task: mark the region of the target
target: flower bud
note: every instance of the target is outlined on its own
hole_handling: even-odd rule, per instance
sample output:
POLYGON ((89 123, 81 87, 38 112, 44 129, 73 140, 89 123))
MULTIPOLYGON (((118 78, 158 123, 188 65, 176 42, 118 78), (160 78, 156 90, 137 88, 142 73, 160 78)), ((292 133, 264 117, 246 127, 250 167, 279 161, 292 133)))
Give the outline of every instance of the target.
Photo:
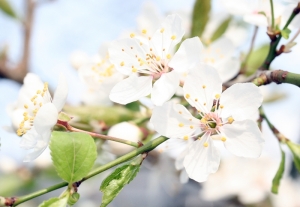
MULTIPOLYGON (((139 142, 142 137, 142 133, 140 129, 135 125, 127 122, 123 122, 118 124, 117 124, 110 128, 110 130, 108 132, 108 136, 110 136, 128 140, 134 142, 139 142)), ((122 155, 134 149, 134 147, 121 143, 116 142, 112 141, 108 141, 108 148, 109 146, 111 152, 117 155, 122 155)))

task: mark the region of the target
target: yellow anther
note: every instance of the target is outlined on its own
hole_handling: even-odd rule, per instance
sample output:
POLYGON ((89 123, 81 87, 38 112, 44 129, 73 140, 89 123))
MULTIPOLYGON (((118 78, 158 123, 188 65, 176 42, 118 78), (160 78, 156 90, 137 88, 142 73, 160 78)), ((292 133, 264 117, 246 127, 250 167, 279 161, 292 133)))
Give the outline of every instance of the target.
POLYGON ((227 138, 223 137, 222 136, 221 141, 225 142, 227 140, 225 139, 227 138))
POLYGON ((192 121, 191 117, 189 120, 190 121, 192 121))
POLYGON ((143 44, 141 41, 140 43, 141 47, 143 44))
POLYGON ((131 33, 130 36, 132 38, 136 35, 133 33, 131 33))
POLYGON ((28 114, 29 113, 25 112, 24 111, 23 116, 27 116, 28 114))
POLYGON ((206 106, 206 103, 203 103, 204 106, 206 106))
POLYGON ((190 98, 190 94, 186 94, 185 96, 187 99, 190 98))
POLYGON ((123 48, 122 51, 125 51, 123 48))
POLYGON ((220 97, 220 94, 216 94, 215 97, 217 99, 221 98, 220 97))
POLYGON ((147 30, 146 29, 142 29, 142 34, 146 34, 147 32, 147 30))
POLYGON ((38 102, 34 101, 34 105, 38 104, 36 103, 38 102))
POLYGON ((188 140, 188 136, 184 136, 183 138, 184 140, 188 140))
POLYGON ((24 117, 24 120, 27 121, 29 119, 26 115, 26 117, 24 117))
POLYGON ((225 107, 222 105, 220 105, 220 108, 223 109, 225 107))
POLYGON ((171 58, 171 55, 169 54, 168 53, 166 57, 168 58, 166 59, 169 59, 171 58))
POLYGON ((39 103, 40 108, 42 105, 42 103, 39 103))
POLYGON ((154 49, 150 48, 150 52, 151 51, 154 49))
POLYGON ((28 105, 26 103, 24 106, 25 109, 28 109, 28 105))
POLYGON ((231 124, 234 122, 234 121, 233 117, 229 117, 228 119, 228 123, 231 124))
POLYGON ((182 111, 179 111, 179 114, 182 114, 182 111))
POLYGON ((206 122, 207 124, 207 120, 203 117, 200 121, 205 124, 206 122))
POLYGON ((137 69, 136 68, 132 68, 132 72, 137 72, 137 69))
POLYGON ((41 92, 41 90, 37 90, 37 92, 35 93, 40 94, 41 92))
POLYGON ((204 147, 208 147, 209 145, 206 141, 203 145, 204 147))
POLYGON ((193 129, 195 127, 191 125, 190 128, 191 129, 193 129))
POLYGON ((158 61, 161 59, 158 55, 156 58, 157 62, 158 61))
POLYGON ((183 123, 178 123, 180 124, 177 126, 182 127, 185 125, 183 123))
POLYGON ((195 101, 196 102, 199 100, 196 98, 195 101))
POLYGON ((202 88, 205 89, 206 87, 206 85, 203 85, 202 88))
POLYGON ((120 66, 124 66, 126 64, 122 61, 120 64, 120 66))
POLYGON ((172 40, 175 40, 176 38, 175 34, 174 36, 173 34, 171 37, 172 40))
POLYGON ((162 34, 164 32, 164 28, 163 27, 160 31, 162 34))

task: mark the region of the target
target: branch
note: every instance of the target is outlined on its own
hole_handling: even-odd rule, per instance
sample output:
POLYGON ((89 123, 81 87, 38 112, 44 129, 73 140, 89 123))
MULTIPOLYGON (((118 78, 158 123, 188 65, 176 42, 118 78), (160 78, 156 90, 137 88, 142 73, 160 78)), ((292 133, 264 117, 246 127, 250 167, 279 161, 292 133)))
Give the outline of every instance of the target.
POLYGON ((287 83, 295 85, 299 87, 300 87, 300 74, 298 74, 286 71, 280 70, 275 70, 271 71, 264 71, 260 72, 260 75, 252 81, 254 84, 258 86, 265 85, 269 84, 273 82, 279 84, 283 83, 287 83))
MULTIPOLYGON (((258 69, 262 71, 267 70, 269 70, 270 65, 274 59, 284 51, 284 46, 279 49, 281 50, 277 51, 277 47, 281 39, 281 34, 268 34, 271 40, 270 45, 270 47, 268 55, 262 66, 258 69)), ((283 29, 283 30, 287 28, 296 15, 299 14, 300 10, 300 3, 298 3, 296 7, 294 9, 288 20, 283 29)))
POLYGON ((23 23, 23 30, 24 34, 23 45, 23 53, 22 57, 20 61, 15 68, 10 68, 7 64, 6 58, 0 60, 0 77, 2 77, 17 81, 17 82, 22 83, 24 78, 28 71, 28 68, 30 56, 30 46, 32 29, 34 12, 35 8, 35 1, 33 0, 26 0, 26 15, 25 19, 23 23))
MULTIPOLYGON (((99 167, 90 172, 89 174, 80 181, 75 183, 77 187, 83 182, 96 175, 115 166, 125 162, 135 157, 140 154, 144 154, 142 153, 148 152, 154 149, 159 145, 169 139, 167 138, 162 136, 158 138, 157 138, 138 148, 121 157, 120 157, 113 161, 99 167)), ((68 186, 68 182, 62 182, 60 183, 49 187, 21 197, 16 197, 6 198, 7 200, 14 199, 14 203, 8 206, 16 206, 27 201, 55 190, 68 186)))

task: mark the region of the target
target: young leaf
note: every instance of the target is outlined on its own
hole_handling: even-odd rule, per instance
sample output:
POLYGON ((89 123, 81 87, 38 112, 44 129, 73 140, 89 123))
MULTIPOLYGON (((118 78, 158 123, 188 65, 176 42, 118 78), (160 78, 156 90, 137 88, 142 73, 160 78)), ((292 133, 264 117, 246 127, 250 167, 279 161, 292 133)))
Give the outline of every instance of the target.
POLYGON ((291 30, 287 28, 281 31, 281 33, 282 37, 286 39, 288 39, 291 32, 291 30))
POLYGON ((281 161, 278 169, 275 175, 275 176, 272 181, 272 190, 271 188, 272 193, 276 194, 278 193, 278 189, 280 184, 280 181, 283 175, 285 167, 285 153, 281 148, 281 161))
POLYGON ((267 56, 267 55, 269 51, 269 44, 266 44, 257 49, 253 51, 252 52, 247 62, 247 68, 246 75, 250 75, 254 73, 262 64, 267 56))
POLYGON ((293 155, 295 167, 296 167, 299 173, 300 173, 300 145, 298 144, 296 144, 290 141, 287 141, 286 143, 290 149, 293 155))
POLYGON ((0 10, 6 14, 7 15, 14 18, 17 18, 17 16, 15 12, 7 0, 0 0, 0 10))
POLYGON ((130 183, 134 178, 137 174, 140 168, 140 164, 134 165, 130 164, 126 164, 118 168, 102 182, 100 189, 103 193, 102 202, 100 207, 105 207, 116 197, 126 184, 130 183))
POLYGON ((214 32, 210 40, 212 42, 216 40, 223 35, 226 31, 228 27, 230 22, 231 22, 232 17, 229 17, 223 21, 214 32))
POLYGON ((49 200, 45 201, 41 204, 40 203, 39 207, 65 207, 67 206, 68 196, 66 196, 62 198, 50 198, 49 200))
POLYGON ((52 134, 50 145, 51 154, 53 163, 58 174, 61 178, 67 182, 72 183, 81 180, 89 172, 92 167, 97 156, 96 146, 92 137, 84 133, 72 132, 62 132, 54 131, 52 134))
POLYGON ((197 36, 201 37, 201 36, 204 31, 206 25, 209 19, 209 15, 211 8, 211 0, 196 0, 194 6, 192 18, 191 37, 197 36))

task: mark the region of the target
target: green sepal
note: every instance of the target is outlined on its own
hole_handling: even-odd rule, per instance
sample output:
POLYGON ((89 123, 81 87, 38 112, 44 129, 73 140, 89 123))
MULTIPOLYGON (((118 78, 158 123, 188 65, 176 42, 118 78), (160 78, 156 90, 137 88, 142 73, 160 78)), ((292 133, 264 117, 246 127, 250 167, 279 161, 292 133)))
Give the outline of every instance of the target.
POLYGON ((288 39, 291 32, 291 30, 287 28, 286 28, 282 30, 281 29, 281 34, 283 38, 288 39))
POLYGON ((280 179, 281 181, 285 168, 285 153, 281 148, 280 146, 281 154, 281 161, 278 169, 272 181, 272 185, 271 192, 275 194, 278 194, 278 190, 280 183, 280 179))
POLYGON ((297 167, 297 169, 300 174, 300 145, 292 142, 290 141, 286 141, 286 143, 291 151, 293 155, 294 161, 293 159, 296 169, 297 167))

